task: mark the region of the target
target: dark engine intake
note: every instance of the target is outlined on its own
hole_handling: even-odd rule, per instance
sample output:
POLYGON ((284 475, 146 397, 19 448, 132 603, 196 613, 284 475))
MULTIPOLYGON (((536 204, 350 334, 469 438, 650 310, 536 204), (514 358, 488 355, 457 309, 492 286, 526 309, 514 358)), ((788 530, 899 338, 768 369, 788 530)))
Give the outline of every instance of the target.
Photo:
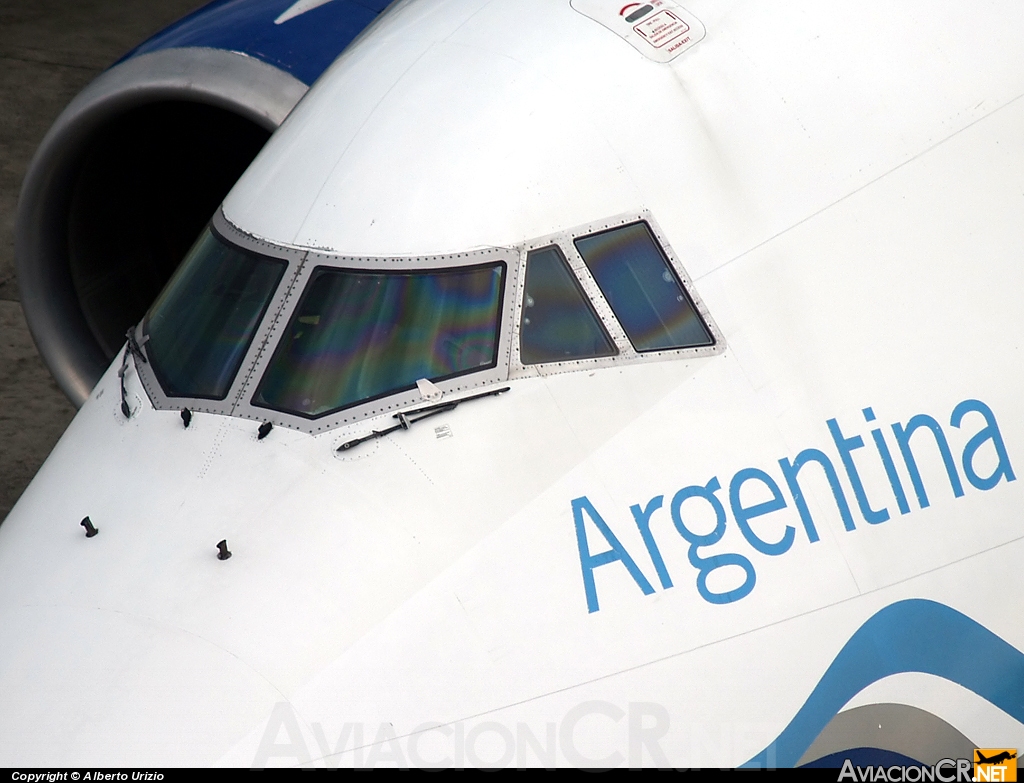
POLYGON ((71 102, 45 137, 30 166, 21 194, 16 227, 15 252, 23 307, 36 344, 61 388, 76 405, 81 405, 124 341, 126 329, 140 320, 228 191, 307 89, 301 81, 257 59, 230 51, 194 47, 163 50, 131 58, 107 70, 71 102))

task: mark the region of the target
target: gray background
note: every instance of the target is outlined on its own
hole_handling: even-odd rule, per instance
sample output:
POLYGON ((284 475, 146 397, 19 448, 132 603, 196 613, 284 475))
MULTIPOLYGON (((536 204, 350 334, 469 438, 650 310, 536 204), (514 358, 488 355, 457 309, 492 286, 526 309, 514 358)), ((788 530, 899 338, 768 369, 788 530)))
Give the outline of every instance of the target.
POLYGON ((40 140, 67 103, 92 79, 132 47, 186 13, 203 4, 202 0, 0 0, 0 521, 8 513, 74 415, 74 409, 52 381, 33 344, 20 307, 13 257, 14 227, 17 198, 27 166, 40 140))

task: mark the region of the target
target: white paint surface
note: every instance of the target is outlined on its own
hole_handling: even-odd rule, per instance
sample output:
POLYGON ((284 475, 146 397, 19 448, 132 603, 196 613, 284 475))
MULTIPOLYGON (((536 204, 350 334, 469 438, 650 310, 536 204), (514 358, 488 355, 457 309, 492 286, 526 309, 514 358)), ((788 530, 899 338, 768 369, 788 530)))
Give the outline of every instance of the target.
MULTIPOLYGON (((516 245, 616 214, 650 209, 725 336, 729 349, 717 356, 512 379, 510 391, 337 456, 334 449, 375 422, 313 436, 280 427, 257 443, 254 422, 200 413, 185 431, 176 412, 153 410, 130 373, 140 412, 123 422, 112 368, 0 530, 0 764, 300 763, 303 751, 327 764, 380 760, 333 751, 347 724, 359 724, 380 754, 390 733, 405 737, 437 724, 499 736, 523 724, 539 736, 586 702, 661 705, 672 724, 660 746, 673 766, 729 766, 747 761, 783 730, 851 635, 876 612, 902 599, 925 598, 947 604, 1023 650, 1020 481, 953 496, 942 462, 922 445, 918 462, 932 504, 919 509, 904 462, 897 463, 912 512, 900 515, 861 410, 871 406, 895 450, 890 424, 928 413, 943 426, 957 463, 979 420, 950 428, 949 415, 961 400, 982 399, 994 412, 1014 470, 1024 470, 1023 264, 1024 10, 1011 2, 964 8, 950 3, 690 3, 708 37, 667 65, 655 63, 564 2, 450 0, 400 4, 317 83, 228 196, 224 214, 247 232, 276 244, 363 256, 423 255, 516 245), (840 471, 857 529, 846 531, 821 476, 807 478, 806 495, 821 540, 810 544, 794 505, 752 523, 767 542, 795 528, 793 548, 777 557, 753 551, 732 519, 712 553, 743 553, 757 571, 756 589, 734 604, 707 603, 667 510, 676 490, 718 477, 727 506, 729 479, 752 466, 782 481, 778 462, 808 448, 826 450, 840 471), (570 501, 586 495, 656 590, 647 596, 617 563, 594 569, 601 610, 588 614, 570 501), (892 514, 882 525, 866 524, 825 423, 831 419, 869 444, 855 456, 869 501, 892 514), (662 495, 652 528, 675 586, 663 590, 629 509, 662 495), (268 760, 259 747, 287 740, 290 719, 302 737, 268 760), (88 513, 102 533, 86 541, 77 524, 88 513), (224 537, 235 555, 220 563, 214 545, 224 537)), ((1020 736, 1020 724, 982 717, 956 689, 911 675, 865 693, 926 708, 991 746, 1020 736)), ((557 762, 631 757, 622 721, 597 714, 578 726, 576 756, 559 746, 557 762)), ((422 757, 439 761, 451 750, 445 728, 423 739, 422 757)))

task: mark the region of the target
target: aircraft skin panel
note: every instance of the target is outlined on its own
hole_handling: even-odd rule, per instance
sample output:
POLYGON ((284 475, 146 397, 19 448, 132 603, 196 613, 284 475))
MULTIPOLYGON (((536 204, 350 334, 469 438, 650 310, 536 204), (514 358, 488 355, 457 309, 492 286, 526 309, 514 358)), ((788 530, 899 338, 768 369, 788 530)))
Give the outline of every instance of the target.
MULTIPOLYGON (((519 340, 519 278, 533 243, 628 214, 650 216, 723 338, 709 355, 669 354, 569 371, 555 363, 487 385, 510 389, 339 452, 339 447, 396 423, 389 411, 311 435, 281 423, 259 436, 257 420, 196 411, 186 429, 177 410, 155 410, 131 359, 125 374, 125 418, 116 360, 0 529, 0 623, 17 631, 0 643, 0 763, 316 765, 794 765, 841 710, 889 702, 922 709, 987 747, 1022 744, 1024 628, 1020 621, 1024 428, 1017 337, 1024 328, 1021 216, 1024 72, 1014 54, 1021 11, 1008 5, 960 18, 956 36, 935 37, 936 15, 909 6, 686 7, 707 27, 707 37, 669 65, 658 65, 566 3, 463 2, 401 4, 314 86, 229 195, 223 213, 243 234, 361 268, 422 269, 425 256, 501 248, 509 260, 502 340, 519 340), (52 704, 77 704, 67 723, 51 719, 52 704), (870 40, 844 32, 854 21, 880 33, 870 40), (77 524, 87 514, 101 532, 88 540, 77 524), (234 556, 215 558, 223 538, 234 556)), ((283 330, 264 328, 269 351, 283 330)), ((587 269, 565 241, 576 274, 587 269)))
MULTIPOLYGON (((653 623, 645 617, 628 636, 639 640, 638 650, 611 650, 599 656, 594 655, 594 650, 601 650, 601 627, 597 627, 597 637, 592 627, 589 634, 583 632, 590 617, 585 612, 585 600, 579 584, 579 556, 573 540, 571 512, 568 507, 568 500, 584 495, 590 497, 595 507, 616 531, 627 550, 636 553, 638 562, 642 562, 643 544, 635 532, 631 533, 628 527, 631 523, 627 517, 623 518, 629 502, 645 502, 647 497, 660 491, 671 492, 684 481, 679 477, 696 475, 698 481, 703 481, 711 463, 742 466, 744 457, 749 464, 771 466, 772 457, 787 453, 786 449, 787 443, 769 427, 765 431, 765 421, 753 393, 746 384, 746 380, 733 360, 727 355, 709 361, 711 366, 691 381, 682 385, 659 405, 641 418, 636 431, 649 433, 641 440, 624 433, 614 439, 603 449, 598 449, 587 461, 590 467, 577 469, 576 474, 582 474, 568 481, 563 480, 558 488, 560 492, 549 490, 540 496, 539 501, 546 501, 538 509, 536 501, 527 516, 531 521, 536 530, 531 534, 518 529, 514 524, 505 525, 508 537, 498 548, 498 552, 507 553, 502 555, 492 552, 482 559, 488 569, 493 569, 493 563, 497 560, 503 563, 502 572, 508 574, 509 582, 505 589, 490 587, 494 594, 486 605, 485 615, 493 615, 496 609, 507 603, 509 596, 516 596, 513 606, 547 607, 551 605, 553 595, 559 599, 555 603, 558 627, 564 627, 567 615, 575 615, 578 622, 584 623, 584 629, 579 629, 580 638, 589 642, 574 655, 566 655, 562 650, 554 662, 546 662, 541 671, 545 673, 558 673, 558 667, 551 664, 561 663, 566 675, 580 676, 580 658, 589 663, 591 676, 599 676, 602 671, 615 671, 644 663, 661 655, 671 654, 679 643, 680 629, 673 628, 671 623, 653 623), (625 464, 640 464, 648 466, 648 472, 653 473, 640 488, 642 492, 637 491, 634 475, 620 468, 626 455, 625 464), (508 553, 514 550, 534 569, 541 569, 540 573, 528 573, 516 568, 509 568, 508 553), (663 645, 656 645, 658 638, 650 640, 650 630, 644 631, 645 626, 651 625, 667 627, 666 633, 667 639, 660 639, 663 645), (552 555, 537 557, 535 552, 552 553, 559 551, 564 553, 556 571, 552 571, 552 555), (720 445, 695 451, 686 444, 694 442, 720 445), (533 596, 523 588, 532 586, 541 593, 533 596), (746 449, 741 449, 744 434, 748 437, 755 436, 745 443, 746 449), (723 389, 735 389, 732 396, 722 394, 723 389), (551 519, 561 519, 562 525, 551 525, 551 519), (756 447, 751 446, 751 442, 762 444, 756 447), (652 472, 649 466, 657 466, 652 472), (758 433, 755 427, 763 431, 758 433), (681 435, 690 432, 688 436, 681 435)), ((322 461, 333 466, 330 455, 321 453, 318 461, 310 453, 314 443, 322 448, 325 437, 308 439, 303 435, 285 430, 275 430, 273 436, 276 440, 258 444, 250 426, 231 420, 221 422, 215 417, 196 417, 201 429, 184 433, 188 437, 198 435, 211 439, 202 462, 197 459, 194 452, 188 456, 192 459, 192 470, 204 480, 208 479, 215 485, 220 484, 226 487, 237 486, 243 476, 252 475, 253 470, 261 468, 267 470, 266 457, 253 449, 277 443, 278 438, 282 439, 280 446, 287 447, 283 454, 277 451, 271 453, 273 473, 282 477, 280 485, 254 488, 250 513, 238 512, 240 501, 235 492, 219 501, 209 493, 197 497, 194 506, 182 513, 179 518, 189 523, 187 528, 166 531, 167 538, 185 537, 178 546, 192 548, 198 553, 200 545, 199 533, 208 531, 207 539, 214 535, 215 526, 220 519, 241 518, 242 526, 222 533, 223 527, 217 530, 216 535, 227 535, 229 539, 237 540, 239 536, 248 537, 242 530, 249 525, 248 517, 262 511, 263 521, 259 529, 279 530, 278 537, 264 554, 268 557, 271 550, 280 558, 283 552, 289 549, 295 553, 297 569, 300 565, 308 571, 309 552, 303 542, 310 541, 330 542, 330 537, 324 539, 325 530, 303 531, 303 521, 314 517, 318 505, 324 503, 329 496, 346 497, 351 504, 361 507, 366 505, 366 497, 357 493, 356 487, 360 486, 360 482, 353 482, 354 486, 339 485, 334 475, 317 494, 314 490, 318 481, 303 477, 302 469, 322 461), (286 494, 288 498, 276 502, 272 495, 277 493, 286 494), (286 524, 274 524, 272 520, 279 515, 281 519, 291 520, 286 524), (208 428, 203 428, 203 419, 209 420, 208 428), (303 460, 295 458, 304 451, 303 460)), ((821 601, 829 603, 857 595, 857 589, 852 580, 847 580, 846 587, 841 587, 843 580, 834 578, 836 573, 841 574, 843 569, 843 547, 856 536, 875 535, 871 542, 878 541, 877 534, 893 529, 894 525, 867 528, 848 535, 842 530, 833 510, 830 519, 827 494, 813 510, 822 534, 822 541, 812 546, 801 541, 804 552, 800 552, 798 548, 784 558, 775 559, 773 564, 767 557, 765 564, 757 563, 759 582, 757 590, 767 592, 769 602, 783 609, 783 617, 800 608, 797 597, 780 593, 779 588, 786 589, 786 584, 778 585, 772 583, 773 577, 786 582, 789 588, 804 594, 804 599, 812 602, 808 608, 819 605, 821 601), (810 546, 833 550, 831 555, 812 550, 810 546), (831 585, 835 593, 823 591, 821 585, 831 585), (802 574, 802 578, 794 582, 792 573, 802 574), (808 584, 816 586, 811 592, 805 588, 808 584), (798 557, 802 562, 795 562, 798 557)), ((423 542, 435 547, 445 534, 442 514, 438 510, 431 525, 429 516, 425 518, 422 507, 423 498, 429 498, 436 489, 428 485, 427 479, 413 468, 414 463, 430 466, 428 447, 458 443, 457 439, 465 433, 454 413, 452 425, 457 435, 450 442, 431 440, 433 433, 428 429, 419 431, 411 430, 404 441, 394 441, 394 445, 404 452, 399 459, 389 461, 389 468, 386 474, 394 482, 392 486, 379 485, 379 492, 382 499, 387 499, 387 511, 376 518, 391 519, 404 530, 396 534, 398 543, 404 544, 405 548, 388 547, 379 527, 374 528, 374 540, 369 543, 384 550, 373 553, 372 562, 380 562, 388 557, 395 558, 404 564, 403 573, 386 572, 381 576, 393 586, 396 581, 401 582, 409 578, 407 572, 414 559, 410 556, 408 547, 412 544, 408 537, 415 534, 406 529, 412 519, 418 520, 417 530, 423 531, 424 520, 428 525, 423 542), (395 499, 413 494, 419 501, 418 507, 405 510, 395 504, 395 499)), ((70 486, 67 497, 75 497, 75 503, 84 508, 94 504, 108 506, 110 518, 136 518, 139 512, 133 506, 139 502, 139 508, 148 509, 152 519, 159 517, 175 506, 174 494, 168 502, 147 497, 145 487, 152 484, 150 492, 168 483, 155 475, 153 481, 141 481, 142 489, 125 492, 119 488, 110 486, 108 481, 102 480, 101 476, 117 476, 129 470, 138 472, 144 464, 142 460, 146 458, 153 465, 152 472, 157 473, 157 462, 162 470, 173 464, 170 454, 153 455, 142 448, 145 439, 136 441, 135 451, 100 449, 104 459, 109 459, 108 454, 116 454, 119 461, 124 460, 123 465, 109 467, 94 463, 95 473, 83 477, 81 486, 70 486), (89 500, 88 488, 99 495, 92 504, 89 500), (125 504, 122 508, 110 507, 111 501, 125 504), (109 498, 115 494, 118 498, 109 498)), ((671 612, 675 620, 685 617, 686 637, 693 637, 695 629, 721 629, 721 621, 717 614, 720 608, 706 605, 694 594, 691 579, 686 582, 680 579, 675 589, 663 596, 643 596, 627 575, 615 572, 609 567, 607 576, 600 574, 596 577, 598 593, 602 600, 602 613, 609 612, 614 622, 623 623, 628 631, 630 613, 635 612, 646 601, 656 611, 658 606, 666 607, 686 589, 689 593, 683 600, 688 605, 681 613, 678 608, 671 612)), ((108 381, 104 395, 86 408, 96 420, 94 424, 98 438, 110 438, 111 423, 117 425, 115 431, 127 445, 131 445, 133 439, 125 437, 131 428, 141 427, 149 420, 149 426, 180 427, 180 423, 174 413, 144 412, 138 418, 122 424, 118 421, 116 389, 112 376, 108 381)), ((291 600, 275 605, 273 600, 264 600, 256 584, 243 585, 237 597, 237 602, 259 607, 259 614, 268 613, 275 616, 275 623, 287 622, 295 622, 295 596, 290 596, 291 600)), ((741 628, 744 624, 755 629, 765 623, 764 606, 750 600, 759 594, 754 591, 749 598, 726 607, 741 628), (740 611, 741 615, 736 615, 736 610, 740 611), (746 615, 746 623, 741 619, 746 615)), ((954 501, 950 499, 936 499, 931 509, 921 510, 915 509, 914 514, 941 513, 943 518, 929 520, 929 529, 934 531, 934 524, 945 522, 951 535, 956 535, 958 524, 962 534, 963 527, 960 515, 953 515, 952 503, 968 503, 972 498, 966 497, 954 501)), ((507 400, 496 400, 490 403, 491 410, 484 413, 478 408, 472 417, 477 420, 469 427, 470 438, 475 433, 482 444, 501 442, 486 432, 494 418, 507 400)), ((350 584, 333 590, 325 585, 315 591, 317 595, 345 595, 364 607, 371 606, 377 610, 382 609, 379 594, 379 584, 373 585, 377 590, 364 586, 368 593, 363 600, 359 600, 359 594, 354 585, 350 584)), ((26 523, 18 521, 17 510, 3 527, 3 536, 8 537, 29 530, 38 535, 41 531, 37 528, 26 528, 26 523)), ((373 461, 395 455, 396 451, 387 448, 386 442, 381 444, 380 451, 359 462, 345 463, 345 470, 349 470, 351 466, 369 468, 373 461)), ((663 557, 675 570, 676 564, 685 563, 685 547, 678 547, 679 551, 672 551, 670 543, 666 543, 663 557)), ((95 576, 88 580, 67 571, 64 576, 68 581, 66 589, 70 595, 72 591, 81 594, 81 584, 85 581, 95 582, 95 576)), ((124 591, 134 601, 154 598, 160 593, 168 593, 167 585, 155 584, 153 588, 153 595, 140 596, 137 591, 124 591)), ((47 530, 43 540, 33 540, 29 546, 32 551, 42 552, 52 550, 52 541, 47 540, 53 534, 47 530)), ((304 640, 307 647, 311 629, 292 626, 287 637, 304 640)), ((218 644, 241 654, 242 639, 218 639, 214 636, 218 644)), ((346 538, 333 547, 327 542, 324 549, 329 552, 351 551, 354 543, 346 538)), ((63 456, 60 448, 47 464, 47 470, 76 473, 81 471, 80 467, 73 472, 69 470, 62 471, 60 464, 54 465, 63 456)), ((745 546, 741 537, 735 534, 736 530, 730 530, 730 535, 722 542, 730 544, 733 550, 745 546)), ((56 508, 46 514, 46 518, 59 519, 75 515, 68 509, 56 508)), ((111 589, 106 596, 101 598, 104 603, 111 600, 122 601, 127 597, 119 590, 111 589)), ((532 677, 526 678, 536 690, 538 682, 544 684, 544 674, 530 670, 532 677)), ((467 581, 471 584, 481 583, 491 585, 494 581, 494 575, 484 581, 482 574, 477 573, 467 581)), ((938 472, 923 467, 922 471, 930 481, 937 475, 942 478, 942 466, 938 465, 938 472)), ((1003 483, 993 489, 1002 492, 1016 492, 1016 484, 1003 483)), ((214 631, 208 627, 193 627, 192 632, 205 638, 214 631)), ((543 379, 543 383, 554 387, 572 376, 543 379)), ((343 529, 356 532, 360 526, 355 519, 346 524, 342 521, 343 529)), ((81 428, 87 425, 91 416, 82 415, 75 423, 74 427, 81 428)), ((257 649, 239 656, 246 660, 256 660, 260 654, 257 649)), ((14 563, 5 563, 2 572, 15 576, 14 563)), ((963 542, 962 538, 951 538, 948 542, 949 551, 963 542)), ((289 668, 295 667, 296 659, 301 657, 301 651, 295 650, 296 655, 289 658, 289 668)), ((646 571, 649 580, 654 581, 656 577, 645 562, 641 568, 646 571)), ((664 365, 645 365, 628 368, 634 371, 646 370, 652 367, 660 367, 664 365)), ((478 506, 486 508, 490 496, 477 498, 478 506)), ((465 677, 468 667, 456 666, 455 670, 465 677)), ((406 637, 411 641, 423 639, 417 632, 406 637)), ((868 483, 869 495, 878 489, 878 485, 868 483)), ((524 462, 519 468, 529 474, 529 462, 524 462)), ((473 410, 468 408, 459 412, 458 416, 470 415, 473 410)), ((71 458, 78 460, 77 449, 69 449, 71 458)), ((555 681, 548 686, 554 689, 557 685, 575 684, 555 681)), ((817 445, 828 448, 821 433, 817 445)), ((47 580, 45 590, 52 590, 54 585, 52 580, 47 580)), ((507 622, 495 622, 495 627, 508 628, 507 622)), ((345 641, 331 645, 335 650, 346 645, 345 641)), ((67 544, 79 543, 77 538, 67 537, 67 544)), ((508 701, 514 701, 514 693, 503 694, 508 701)), ((408 632, 408 626, 400 623, 398 627, 404 633, 408 632)), ((80 434, 71 430, 66 439, 71 439, 80 434)), ((322 567, 325 572, 334 570, 326 562, 322 567)), ((339 623, 339 626, 347 626, 346 630, 351 630, 353 623, 339 623)), ((197 558, 194 564, 200 569, 206 568, 197 558)), ((615 630, 616 635, 623 633, 623 626, 619 625, 615 630)), ((23 584, 32 584, 33 580, 26 575, 23 584)), ((108 536, 89 543, 99 543, 109 540, 108 536)), ((793 688, 796 693, 801 694, 809 689, 793 688)), ((464 491, 471 492, 473 485, 470 481, 464 491)), ((545 428, 550 427, 548 420, 540 419, 545 428)), ((422 607, 415 607, 415 613, 422 613, 422 607)), ((1013 520, 1008 520, 1010 529, 1012 535, 1013 520)), ((375 647, 374 657, 379 656, 379 648, 375 647)), ((797 527, 800 523, 795 519, 789 519, 797 527)), ((438 557, 436 561, 445 562, 446 557, 438 557)), ((959 580, 952 581, 960 591, 959 580)), ((174 570, 172 566, 163 566, 167 571, 174 570)), ((508 683, 507 678, 503 677, 498 682, 508 683)), ((968 512, 968 516, 977 518, 977 514, 968 512)), ((332 519, 331 524, 338 525, 338 519, 332 519)), ((823 649, 830 649, 830 645, 822 644, 823 649)), ((915 520, 911 517, 906 523, 912 524, 915 520)), ((271 676, 272 681, 278 681, 278 676, 271 676)), ((840 646, 846 640, 841 639, 837 642, 840 646)), ((161 553, 161 559, 166 559, 166 553, 161 553)), ((515 666, 516 671, 523 671, 520 666, 515 666)), ((150 554, 155 563, 156 553, 150 554)), ((248 558, 256 556, 258 552, 253 552, 248 558)), ((1005 438, 1011 439, 1008 429, 1005 438)), ((664 533, 659 530, 657 534, 660 538, 664 533)), ((830 654, 823 652, 823 656, 827 659, 830 654)), ((152 609, 148 607, 147 611, 151 617, 152 609)), ((920 544, 920 535, 914 543, 920 544)), ((447 666, 451 663, 450 659, 445 659, 447 666)), ((116 532, 106 528, 107 533, 116 532)), ((947 549, 947 558, 952 558, 947 549)), ((525 618, 520 614, 520 623, 525 618)), ((353 670, 349 666, 344 668, 349 671, 353 670)), ((175 487, 176 492, 181 492, 180 488, 175 487)), ((463 517, 463 513, 458 513, 457 517, 463 517)), ((181 611, 192 611, 182 607, 181 611)), ((450 557, 452 552, 444 553, 450 557)), ((225 623, 226 630, 231 627, 225 623)), ((342 501, 342 507, 348 504, 342 501)), ((972 611, 971 616, 978 615, 972 611)), ((827 487, 822 494, 827 493, 827 487)))
MULTIPOLYGON (((692 640, 676 652, 627 670, 608 668, 606 677, 561 688, 537 689, 526 702, 504 692, 500 683, 528 678, 552 628, 536 621, 531 636, 523 636, 521 627, 494 633, 515 610, 510 606, 499 616, 490 615, 483 634, 470 613, 477 606, 472 585, 479 583, 481 574, 465 567, 460 579, 446 579, 398 613, 290 699, 302 720, 320 723, 331 745, 342 736, 346 722, 361 724, 371 737, 397 715, 409 714, 406 723, 394 722, 394 735, 403 738, 429 724, 457 726, 466 734, 482 723, 497 723, 512 729, 525 722, 536 736, 544 737, 547 722, 560 728, 576 706, 596 701, 627 714, 604 717, 594 712, 580 728, 578 749, 596 762, 613 750, 627 756, 625 739, 630 705, 659 705, 668 708, 670 732, 661 743, 672 766, 738 766, 751 759, 772 742, 803 705, 850 637, 876 614, 925 590, 952 605, 978 600, 976 595, 963 596, 966 576, 1020 550, 1016 543, 1010 551, 973 559, 948 575, 962 580, 936 595, 923 579, 881 591, 710 644, 692 640), (478 698, 471 685, 482 681, 495 683, 493 701, 478 698), (353 681, 351 671, 377 672, 368 680, 353 681), (466 649, 453 652, 452 638, 465 640, 466 649), (511 649, 499 644, 515 639, 511 649)), ((972 710, 1003 715, 967 721, 965 727, 990 729, 1012 748, 1020 742, 1022 724, 979 695, 969 700, 972 710)), ((922 704, 953 723, 965 701, 950 683, 934 687, 919 676, 915 683, 930 694, 922 704)), ((272 719, 257 726, 245 741, 223 760, 227 763, 251 763, 270 725, 280 726, 272 719)), ((602 657, 609 647, 588 637, 559 652, 579 663, 602 657)), ((519 602, 544 611, 539 595, 516 582, 516 590, 488 603, 488 609, 519 602)), ((618 615, 615 632, 640 645, 655 622, 628 624, 618 615)), ((968 657, 975 671, 997 682, 1011 672, 993 667, 994 659, 968 657)), ((452 736, 436 733, 430 741, 441 747, 433 763, 452 753, 452 736)), ((678 613, 671 618, 681 636, 699 624, 678 613)), ((319 758, 317 739, 308 733, 303 739, 313 759, 319 758)), ((353 759, 351 734, 347 751, 334 760, 348 767, 353 759)), ((784 757, 780 751, 774 764, 790 766, 800 757, 784 757)), ((892 699, 884 688, 877 688, 872 702, 892 699)), ((1012 621, 980 624, 1006 632, 1012 621)), ((901 693, 911 703, 918 704, 916 687, 901 693)), ((519 757, 534 765, 538 760, 527 753, 519 757)), ((817 733, 813 729, 806 737, 806 747, 817 733)), ((294 756, 275 763, 297 763, 294 756)))
POLYGON ((237 655, 173 624, 104 607, 66 602, 59 606, 34 604, 5 609, 1 618, 7 631, 3 643, 4 671, 0 682, 9 700, 2 723, 7 734, 4 758, 11 763, 62 766, 88 765, 137 766, 141 758, 171 766, 210 766, 282 697, 280 691, 237 655), (26 671, 46 681, 44 686, 23 682, 26 671))
MULTIPOLYGON (((563 3, 450 4, 454 19, 469 19, 453 33, 442 27, 432 38, 420 32, 416 3, 382 19, 372 45, 355 45, 318 88, 332 97, 301 107, 226 201, 225 212, 231 221, 273 241, 368 255, 415 254, 464 249, 452 233, 469 232, 470 246, 505 245, 634 208, 638 198, 698 255, 692 274, 698 277, 888 172, 1024 92, 1024 79, 1008 64, 1009 50, 939 45, 940 33, 927 37, 921 27, 938 23, 930 14, 869 41, 838 33, 851 15, 880 29, 888 27, 888 6, 857 5, 835 15, 823 8, 791 7, 733 15, 689 9, 709 22, 709 36, 669 66, 649 62, 623 41, 563 3), (357 114, 330 107, 367 106, 357 114), (320 166, 313 174, 303 162, 316 158, 320 166), (408 182, 431 183, 428 195, 408 182), (807 44, 817 34, 828 44, 807 44)), ((972 17, 980 29, 1011 28, 1020 14, 1016 9, 988 18, 972 17)))

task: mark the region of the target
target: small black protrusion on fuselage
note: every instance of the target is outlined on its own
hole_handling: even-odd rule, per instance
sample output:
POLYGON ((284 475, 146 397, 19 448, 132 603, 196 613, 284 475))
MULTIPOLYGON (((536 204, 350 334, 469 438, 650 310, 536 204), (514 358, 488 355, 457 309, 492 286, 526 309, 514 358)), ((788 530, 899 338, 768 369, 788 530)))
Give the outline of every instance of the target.
POLYGON ((218 552, 217 557, 220 560, 225 560, 230 558, 232 554, 228 549, 226 539, 220 541, 217 545, 218 552))
POLYGON ((87 538, 91 538, 98 534, 99 530, 94 526, 89 516, 86 516, 79 524, 85 529, 87 538))
POLYGON ((191 422, 192 418, 192 412, 188 408, 184 408, 180 411, 180 415, 183 422, 185 428, 188 428, 191 422))
POLYGON ((270 433, 273 428, 273 424, 268 421, 260 425, 258 432, 258 440, 262 440, 270 433))

